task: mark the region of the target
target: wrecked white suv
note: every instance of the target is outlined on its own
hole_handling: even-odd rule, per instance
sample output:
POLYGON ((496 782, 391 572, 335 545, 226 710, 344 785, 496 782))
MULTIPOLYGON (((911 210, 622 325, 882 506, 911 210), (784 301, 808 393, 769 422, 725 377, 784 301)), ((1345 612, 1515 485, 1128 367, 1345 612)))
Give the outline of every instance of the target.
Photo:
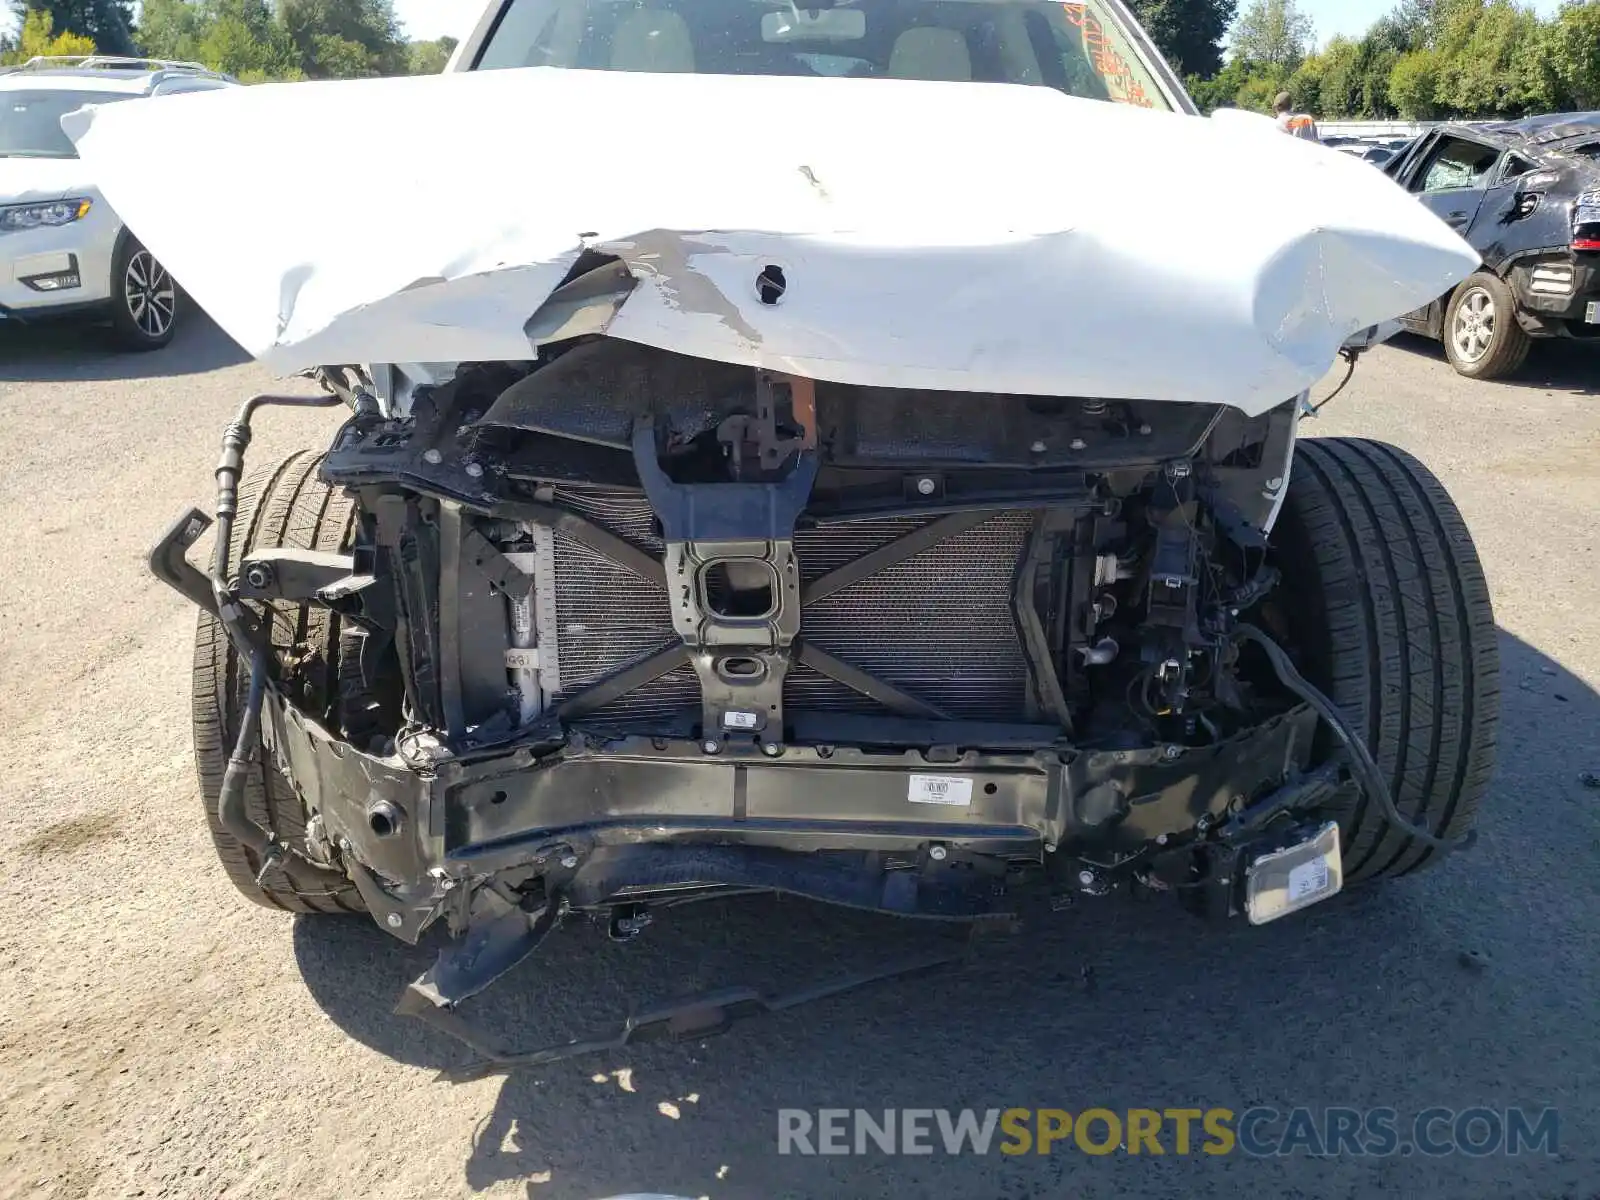
MULTIPOLYGON (((327 395, 253 398, 225 435, 211 566, 184 558, 210 518, 186 513, 153 554, 156 572, 200 606, 194 725, 207 820, 232 881, 260 903, 303 912, 363 911, 407 941, 439 922, 459 939, 408 993, 407 1005, 509 1063, 451 1010, 521 959, 568 912, 595 914, 626 939, 676 903, 771 891, 916 918, 1006 919, 1033 897, 1153 889, 1214 917, 1279 918, 1361 883, 1423 868, 1467 842, 1492 772, 1497 712, 1496 624, 1472 539, 1436 478, 1404 451, 1361 439, 1298 440, 1306 392, 1364 332, 1448 290, 1478 264, 1459 237, 1366 165, 1241 116, 1202 120, 1117 0, 870 0, 799 10, 780 0, 505 0, 494 5, 443 77, 245 88, 193 103, 75 118, 71 130, 128 222, 230 334, 282 373, 311 371, 327 395), (331 442, 239 477, 253 414, 278 402, 344 408, 331 442), (302 168, 350 162, 340 187, 302 168), (1227 163, 1262 163, 1242 190, 1227 163)), ((665 1021, 680 1031, 760 999, 737 992, 665 1021)))

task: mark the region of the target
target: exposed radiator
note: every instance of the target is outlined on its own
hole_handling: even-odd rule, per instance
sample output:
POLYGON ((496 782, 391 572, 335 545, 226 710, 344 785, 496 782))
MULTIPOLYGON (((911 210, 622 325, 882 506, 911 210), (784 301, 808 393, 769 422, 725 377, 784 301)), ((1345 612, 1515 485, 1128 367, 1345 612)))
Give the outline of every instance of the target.
MULTIPOLYGON (((1033 520, 1028 513, 1001 513, 981 525, 807 607, 802 612, 801 639, 960 718, 1014 721, 1023 717, 1028 673, 1011 608, 1013 582, 1033 520)), ((675 639, 665 591, 558 533, 554 545, 561 694, 567 695, 671 644, 675 639)), ((925 520, 896 518, 870 520, 797 531, 794 542, 804 581, 811 581, 923 526, 925 520)), ((663 553, 647 500, 641 494, 565 487, 555 501, 654 555, 663 553)), ((684 667, 594 713, 593 722, 647 721, 699 710, 700 696, 693 672, 684 667)), ((785 708, 880 714, 875 702, 811 670, 797 666, 788 674, 785 708)))

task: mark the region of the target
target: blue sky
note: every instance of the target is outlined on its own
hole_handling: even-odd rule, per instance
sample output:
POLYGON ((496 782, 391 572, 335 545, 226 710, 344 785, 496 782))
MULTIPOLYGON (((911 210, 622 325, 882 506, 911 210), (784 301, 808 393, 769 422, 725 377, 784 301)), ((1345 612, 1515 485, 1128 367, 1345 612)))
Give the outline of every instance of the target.
POLYGON ((476 0, 396 0, 396 11, 406 26, 408 35, 415 39, 430 39, 446 35, 462 37, 487 5, 476 0))
MULTIPOLYGON (((1299 0, 1299 7, 1315 21, 1317 42, 1322 44, 1339 34, 1355 36, 1363 33, 1379 18, 1396 7, 1396 0, 1299 0)), ((1532 6, 1543 15, 1549 15, 1558 9, 1560 0, 1531 0, 1532 6)), ((425 4, 429 0, 411 0, 425 4)))

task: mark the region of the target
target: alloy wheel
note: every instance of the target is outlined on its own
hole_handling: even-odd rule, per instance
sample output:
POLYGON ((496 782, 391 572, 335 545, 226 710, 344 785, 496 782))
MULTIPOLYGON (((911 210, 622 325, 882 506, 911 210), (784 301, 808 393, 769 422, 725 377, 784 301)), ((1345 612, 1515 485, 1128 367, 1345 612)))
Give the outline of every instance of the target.
POLYGON ((1497 313, 1494 299, 1486 289, 1475 286, 1465 294, 1457 307, 1453 324, 1452 339, 1458 357, 1464 362, 1471 364, 1481 361, 1488 353, 1495 340, 1497 313))
POLYGON ((149 252, 141 249, 130 256, 124 277, 124 297, 129 315, 141 332, 152 340, 164 337, 171 328, 176 312, 176 291, 171 276, 149 252))

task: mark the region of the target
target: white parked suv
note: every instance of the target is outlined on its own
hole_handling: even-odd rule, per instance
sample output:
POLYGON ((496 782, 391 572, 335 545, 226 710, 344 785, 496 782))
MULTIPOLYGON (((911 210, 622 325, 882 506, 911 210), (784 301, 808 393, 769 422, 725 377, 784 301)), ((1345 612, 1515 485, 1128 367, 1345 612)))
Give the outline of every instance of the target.
POLYGON ((237 85, 234 80, 194 63, 94 56, 65 58, 35 58, 22 65, 0 71, 0 325, 62 317, 109 318, 119 346, 133 350, 155 349, 170 342, 183 304, 181 292, 167 271, 127 230, 96 189, 60 125, 60 117, 81 107, 237 85))

